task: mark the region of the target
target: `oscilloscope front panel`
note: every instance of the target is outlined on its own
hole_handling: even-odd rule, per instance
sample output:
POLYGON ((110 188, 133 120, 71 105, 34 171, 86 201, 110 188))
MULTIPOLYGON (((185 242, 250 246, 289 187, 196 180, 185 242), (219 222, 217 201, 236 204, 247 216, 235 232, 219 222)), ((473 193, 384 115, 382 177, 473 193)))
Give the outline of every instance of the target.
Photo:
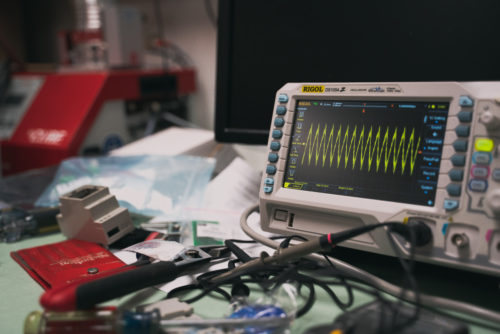
MULTIPOLYGON (((406 222, 416 218, 432 227, 433 243, 418 250, 417 258, 423 261, 500 275, 500 158, 498 150, 500 146, 500 82, 430 82, 423 83, 288 83, 277 92, 268 145, 269 152, 260 192, 261 225, 264 230, 286 234, 298 234, 309 236, 339 231, 364 225, 393 221, 406 222)), ((390 255, 394 254, 383 228, 341 244, 348 247, 390 255)), ((395 240, 402 251, 408 253, 408 245, 400 240, 395 240)))

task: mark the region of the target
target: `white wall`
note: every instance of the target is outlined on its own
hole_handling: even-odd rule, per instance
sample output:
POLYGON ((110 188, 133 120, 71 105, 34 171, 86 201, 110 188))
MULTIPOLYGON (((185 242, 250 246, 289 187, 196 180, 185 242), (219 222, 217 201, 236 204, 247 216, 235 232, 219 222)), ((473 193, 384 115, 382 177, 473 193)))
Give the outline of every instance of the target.
MULTIPOLYGON (((216 39, 217 33, 216 28, 210 20, 205 8, 205 0, 159 0, 163 22, 164 38, 175 44, 187 53, 194 62, 197 73, 197 92, 189 98, 189 120, 202 128, 213 129, 215 97, 216 57, 216 39)), ((144 29, 147 37, 157 36, 157 25, 155 13, 155 4, 154 0, 141 1, 123 0, 118 3, 134 6, 142 10, 145 15, 145 24, 144 29)), ((217 0, 210 0, 212 7, 217 16, 217 0)))

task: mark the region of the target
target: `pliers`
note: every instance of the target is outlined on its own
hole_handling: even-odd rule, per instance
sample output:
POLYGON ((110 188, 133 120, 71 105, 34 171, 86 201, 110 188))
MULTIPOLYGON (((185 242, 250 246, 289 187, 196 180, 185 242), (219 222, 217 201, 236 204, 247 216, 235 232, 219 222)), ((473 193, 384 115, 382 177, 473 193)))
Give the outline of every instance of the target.
POLYGON ((40 298, 40 303, 46 310, 55 311, 66 311, 90 309, 98 304, 139 290, 148 287, 169 282, 184 274, 194 267, 198 268, 200 264, 208 262, 215 259, 229 257, 230 253, 229 249, 224 246, 217 245, 215 246, 200 246, 187 248, 171 261, 165 261, 142 264, 133 269, 124 271, 117 270, 117 273, 112 273, 100 278, 95 278, 91 280, 79 281, 46 291, 40 298))

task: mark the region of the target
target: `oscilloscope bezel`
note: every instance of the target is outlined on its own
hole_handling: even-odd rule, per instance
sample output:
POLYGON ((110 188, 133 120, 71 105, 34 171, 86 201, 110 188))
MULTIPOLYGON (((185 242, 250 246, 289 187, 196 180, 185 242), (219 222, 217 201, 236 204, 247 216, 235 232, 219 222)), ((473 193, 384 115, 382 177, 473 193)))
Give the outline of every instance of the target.
MULTIPOLYGON (((454 182, 449 179, 448 172, 452 167, 453 143, 457 138, 455 129, 461 124, 457 114, 465 107, 458 105, 462 96, 470 97, 475 103, 469 108, 473 113, 473 118, 470 123, 471 132, 467 139, 468 145, 464 170, 467 179, 471 166, 471 157, 474 137, 489 135, 484 126, 477 121, 481 111, 478 108, 479 103, 489 103, 493 105, 500 94, 500 82, 474 82, 468 83, 446 82, 424 82, 414 83, 288 83, 277 92, 268 144, 268 148, 276 140, 273 136, 275 118, 283 117, 285 122, 280 140, 280 149, 276 152, 269 150, 270 154, 277 153, 279 158, 275 164, 276 172, 272 176, 264 172, 260 192, 261 227, 266 231, 283 234, 296 234, 310 236, 339 231, 357 226, 380 223, 391 220, 411 219, 415 216, 428 221, 432 226, 434 238, 432 245, 417 256, 423 261, 487 272, 500 275, 500 266, 492 263, 488 256, 492 248, 480 239, 490 231, 498 231, 500 227, 498 219, 485 212, 479 213, 470 209, 471 193, 464 181, 461 185, 461 196, 453 196, 461 203, 456 210, 449 212, 444 207, 444 200, 451 198, 446 189, 447 185, 454 182), (449 108, 435 202, 434 206, 427 206, 299 190, 283 188, 283 182, 295 113, 297 100, 326 100, 345 101, 352 100, 367 101, 448 102, 449 108), (462 225, 476 229, 478 237, 472 240, 473 256, 466 258, 449 256, 446 232, 441 233, 449 223, 454 223, 453 227, 462 225), (323 92, 309 93, 302 93, 303 86, 323 86, 323 92), (276 114, 277 106, 287 106, 285 115, 276 114), (272 177, 272 191, 268 192, 265 188, 268 183, 272 177), (287 96, 287 102, 280 102, 280 96, 287 96)), ((357 249, 384 254, 393 255, 385 231, 379 229, 373 232, 348 241, 341 245, 357 249)), ((273 164, 267 161, 266 167, 273 164)), ((402 252, 408 251, 402 246, 402 252)))

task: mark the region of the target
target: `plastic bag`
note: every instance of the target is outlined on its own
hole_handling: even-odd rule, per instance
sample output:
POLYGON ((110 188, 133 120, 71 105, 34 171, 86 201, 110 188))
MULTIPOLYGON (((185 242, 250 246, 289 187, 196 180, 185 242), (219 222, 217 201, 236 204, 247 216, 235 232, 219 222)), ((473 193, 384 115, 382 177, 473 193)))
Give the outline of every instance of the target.
POLYGON ((62 162, 53 181, 36 201, 35 206, 53 206, 59 204, 59 197, 83 185, 89 184, 106 186, 119 202, 121 206, 125 207, 132 212, 153 216, 161 215, 178 219, 183 218, 183 207, 196 207, 202 204, 204 191, 211 177, 215 164, 215 159, 183 155, 171 156, 157 156, 145 155, 143 156, 112 156, 93 158, 72 158, 62 162))

